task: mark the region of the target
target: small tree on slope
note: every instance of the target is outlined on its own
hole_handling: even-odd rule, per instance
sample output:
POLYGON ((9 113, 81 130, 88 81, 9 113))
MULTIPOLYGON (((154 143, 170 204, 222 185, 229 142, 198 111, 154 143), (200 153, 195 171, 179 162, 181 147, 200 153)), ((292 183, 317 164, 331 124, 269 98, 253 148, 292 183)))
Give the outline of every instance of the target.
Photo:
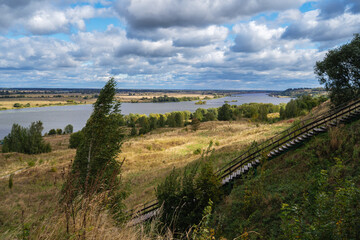
POLYGON ((119 107, 121 105, 115 100, 116 88, 116 82, 112 77, 101 91, 97 100, 93 106, 93 112, 82 131, 83 133, 83 137, 79 146, 78 146, 73 166, 73 173, 78 177, 75 183, 80 192, 85 192, 95 184, 102 184, 105 189, 108 189, 112 186, 118 184, 118 176, 120 172, 120 165, 116 158, 117 155, 120 151, 121 142, 123 137, 123 132, 119 124, 122 118, 119 107))

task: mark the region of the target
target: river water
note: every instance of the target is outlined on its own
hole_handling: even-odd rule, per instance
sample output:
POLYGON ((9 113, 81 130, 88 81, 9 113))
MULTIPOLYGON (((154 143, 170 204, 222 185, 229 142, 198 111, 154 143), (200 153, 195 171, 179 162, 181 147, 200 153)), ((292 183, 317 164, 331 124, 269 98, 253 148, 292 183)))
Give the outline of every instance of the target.
MULTIPOLYGON (((72 124, 75 132, 83 128, 92 111, 92 105, 70 105, 68 106, 55 106, 49 107, 29 108, 10 110, 0 111, 0 139, 3 139, 11 130, 12 125, 15 123, 28 127, 31 122, 42 120, 44 128, 43 134, 51 129, 63 128, 68 124, 72 124)), ((291 98, 281 98, 271 97, 264 93, 254 93, 252 94, 244 94, 237 96, 226 97, 217 99, 207 100, 206 105, 195 105, 196 101, 182 102, 156 103, 121 103, 121 110, 122 114, 126 115, 130 113, 148 114, 153 113, 166 113, 174 111, 188 111, 193 112, 198 108, 216 108, 222 106, 226 100, 232 105, 240 105, 244 103, 249 103, 253 102, 260 103, 274 103, 272 104, 287 103, 291 98), (237 100, 237 102, 230 102, 233 100, 237 100)))

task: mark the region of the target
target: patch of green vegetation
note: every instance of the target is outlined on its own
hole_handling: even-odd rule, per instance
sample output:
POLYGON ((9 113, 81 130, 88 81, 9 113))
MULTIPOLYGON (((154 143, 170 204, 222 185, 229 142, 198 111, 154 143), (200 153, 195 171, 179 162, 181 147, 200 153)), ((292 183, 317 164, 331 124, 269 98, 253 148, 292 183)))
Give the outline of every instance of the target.
POLYGON ((212 221, 212 225, 217 235, 230 239, 246 235, 250 239, 356 239, 360 232, 358 225, 360 221, 360 169, 359 164, 360 121, 340 128, 333 128, 327 133, 317 136, 298 149, 289 152, 272 160, 265 162, 250 174, 235 183, 231 193, 224 202, 216 207, 212 221))
POLYGON ((199 101, 194 104, 196 105, 205 105, 206 103, 206 101, 199 100, 199 101))

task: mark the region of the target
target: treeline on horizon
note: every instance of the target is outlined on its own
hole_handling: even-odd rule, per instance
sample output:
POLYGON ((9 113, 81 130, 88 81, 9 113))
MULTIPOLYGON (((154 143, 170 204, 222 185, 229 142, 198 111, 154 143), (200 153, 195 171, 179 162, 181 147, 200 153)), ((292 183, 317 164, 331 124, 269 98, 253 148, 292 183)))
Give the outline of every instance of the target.
MULTIPOLYGON (((183 127, 189 125, 196 131, 200 122, 215 121, 234 121, 243 119, 247 119, 254 122, 262 122, 273 123, 281 120, 305 115, 313 108, 326 101, 327 97, 323 96, 317 97, 313 97, 308 95, 304 95, 296 99, 292 99, 289 103, 276 105, 269 103, 248 103, 240 105, 234 105, 224 104, 222 107, 205 109, 199 108, 194 112, 186 111, 175 111, 170 113, 160 114, 156 114, 152 113, 148 116, 144 114, 131 114, 121 117, 120 126, 125 126, 131 128, 130 136, 142 135, 158 128, 171 127, 183 127), (275 113, 276 117, 269 117, 270 113, 275 113)), ((70 147, 75 148, 79 139, 81 139, 81 131, 72 134, 70 140, 70 147)))
MULTIPOLYGON (((190 101, 198 100, 201 98, 197 97, 169 97, 168 95, 164 95, 164 96, 155 97, 151 98, 145 97, 140 98, 139 100, 149 102, 155 103, 168 102, 173 102, 190 101)), ((134 101, 138 102, 137 100, 134 101)))
MULTIPOLYGON (((192 90, 180 89, 116 89, 116 93, 130 93, 134 94, 137 93, 150 93, 154 92, 167 93, 195 93, 204 95, 209 94, 235 94, 256 93, 262 93, 277 92, 281 91, 263 90, 219 90, 213 89, 206 90, 196 89, 192 90)), ((23 94, 49 94, 70 93, 95 94, 100 93, 101 88, 0 88, 0 95, 23 94)))

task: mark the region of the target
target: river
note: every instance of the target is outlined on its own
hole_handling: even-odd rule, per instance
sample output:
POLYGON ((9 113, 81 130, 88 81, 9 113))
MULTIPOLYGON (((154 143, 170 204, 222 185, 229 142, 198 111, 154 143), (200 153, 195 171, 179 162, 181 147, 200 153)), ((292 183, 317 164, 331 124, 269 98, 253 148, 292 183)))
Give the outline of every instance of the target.
MULTIPOLYGON (((28 127, 31 122, 42 120, 44 128, 43 134, 51 129, 63 128, 68 124, 72 124, 75 132, 83 128, 92 111, 92 105, 69 105, 67 106, 55 106, 49 107, 29 108, 10 110, 0 111, 0 139, 3 139, 11 130, 12 125, 15 123, 28 127)), ((185 110, 193 112, 198 108, 216 108, 222 106, 226 100, 232 105, 240 105, 244 103, 256 102, 257 103, 271 103, 275 104, 286 103, 292 98, 281 98, 271 97, 264 93, 254 93, 252 94, 243 94, 236 96, 226 97, 217 99, 207 100, 206 105, 195 105, 196 101, 182 102, 156 103, 121 103, 121 110, 122 114, 126 115, 130 113, 148 114, 153 113, 165 113, 175 111, 185 111, 185 110), (237 100, 237 102, 230 102, 233 100, 237 100)))

